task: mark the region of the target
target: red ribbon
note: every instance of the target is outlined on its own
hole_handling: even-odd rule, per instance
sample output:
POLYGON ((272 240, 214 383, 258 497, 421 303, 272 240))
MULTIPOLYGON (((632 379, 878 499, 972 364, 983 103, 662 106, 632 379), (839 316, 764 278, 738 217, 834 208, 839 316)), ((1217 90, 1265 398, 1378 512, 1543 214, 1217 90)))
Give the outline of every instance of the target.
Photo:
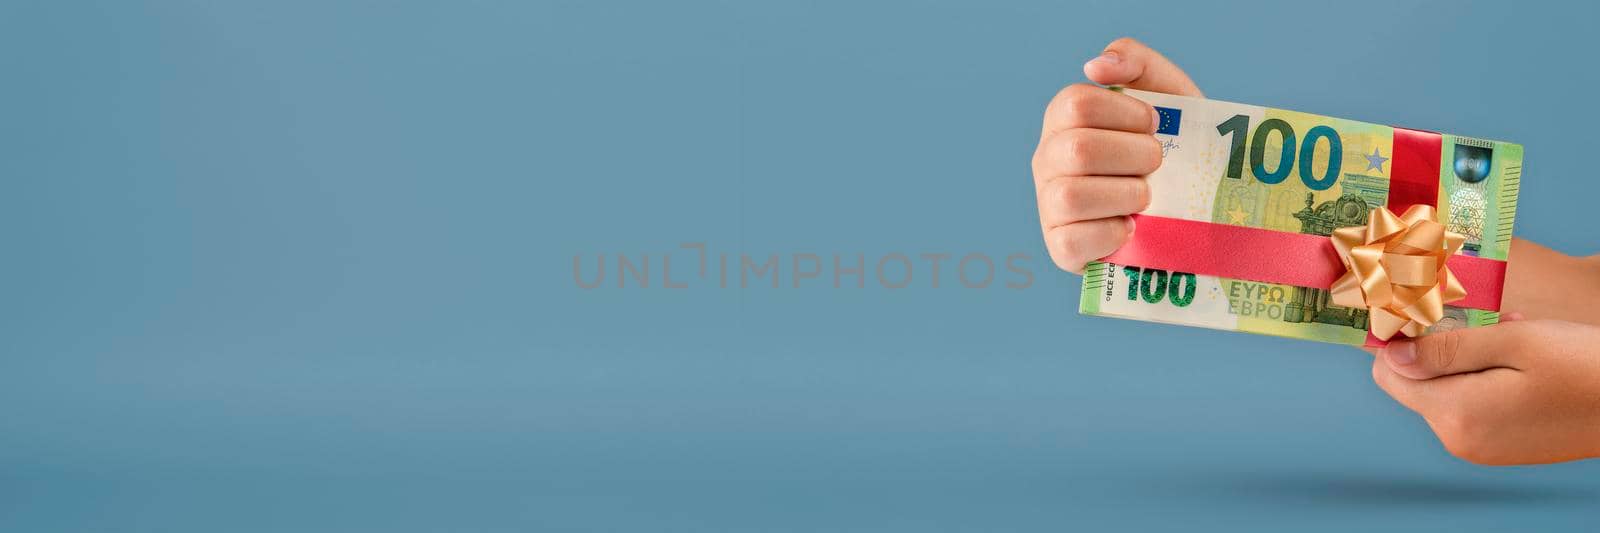
POLYGON ((1387 208, 1396 214, 1403 213, 1412 205, 1421 204, 1437 207, 1442 149, 1442 136, 1437 133, 1395 127, 1393 135, 1393 144, 1390 165, 1389 195, 1387 201, 1387 208))
MULTIPOLYGON (((1136 229, 1132 239, 1103 261, 1112 263, 1293 286, 1329 289, 1346 270, 1328 237, 1147 215, 1133 215, 1136 229)), ((1467 291, 1466 299, 1452 302, 1450 306, 1489 310, 1499 310, 1506 262, 1461 254, 1448 258, 1447 265, 1460 280, 1467 291)))
MULTIPOLYGON (((1322 289, 1327 290, 1346 271, 1329 237, 1147 215, 1134 215, 1136 231, 1129 241, 1103 261, 1114 263, 1252 281, 1322 289)), ((1443 136, 1432 132, 1394 127, 1387 208, 1399 214, 1414 204, 1437 206, 1443 136)), ((1500 308, 1506 262, 1456 253, 1446 263, 1467 289, 1466 299, 1450 303, 1451 306, 1496 311, 1500 308)), ((1374 346, 1385 343, 1368 334, 1367 345, 1374 346)))

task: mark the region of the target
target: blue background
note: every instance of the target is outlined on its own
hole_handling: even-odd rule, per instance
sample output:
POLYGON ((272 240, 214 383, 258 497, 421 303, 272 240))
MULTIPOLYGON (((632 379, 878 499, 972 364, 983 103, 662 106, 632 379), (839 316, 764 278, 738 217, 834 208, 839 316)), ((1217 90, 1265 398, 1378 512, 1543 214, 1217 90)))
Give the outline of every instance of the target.
POLYGON ((1197 2, 856 3, 314 2, 36 2, 0 3, 0 245, 0 530, 955 531, 1100 529, 1562 529, 1600 518, 1600 463, 1485 470, 1448 457, 1423 423, 1371 385, 1368 354, 1342 347, 1076 315, 1077 278, 1049 267, 1039 237, 1028 163, 1045 101, 1112 38, 1132 34, 1168 53, 1214 98, 1523 142, 1529 157, 1517 233, 1570 253, 1592 253, 1593 171, 1593 10, 1554 11, 1523 3, 1277 3, 1229 12, 1197 2), (1024 290, 962 288, 947 264, 937 289, 923 270, 908 289, 831 287, 827 276, 790 287, 789 254, 866 254, 869 262, 888 253, 1028 253, 1035 283, 1024 290), (696 277, 684 242, 703 242, 711 254, 783 254, 783 287, 721 288, 696 277), (574 255, 653 259, 652 287, 579 289, 571 274, 574 255), (660 260, 670 252, 680 290, 660 288, 660 260))

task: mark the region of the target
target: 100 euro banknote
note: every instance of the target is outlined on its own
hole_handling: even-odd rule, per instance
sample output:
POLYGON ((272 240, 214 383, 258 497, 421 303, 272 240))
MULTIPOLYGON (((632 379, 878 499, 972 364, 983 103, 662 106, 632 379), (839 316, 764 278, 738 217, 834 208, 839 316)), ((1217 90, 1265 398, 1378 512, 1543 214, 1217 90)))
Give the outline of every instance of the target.
MULTIPOLYGON (((1365 225, 1370 209, 1387 204, 1395 134, 1392 127, 1271 108, 1132 90, 1123 91, 1156 107, 1162 119, 1155 137, 1163 145, 1163 164, 1149 178, 1153 200, 1143 214, 1156 216, 1325 236, 1340 227, 1365 225)), ((1080 303, 1081 313, 1358 345, 1367 340, 1367 310, 1333 305, 1327 290, 1097 262, 1086 267, 1080 303)), ((1442 134, 1437 205, 1438 221, 1467 238, 1462 253, 1503 261, 1507 259, 1523 160, 1521 145, 1442 134)), ((1487 325, 1500 321, 1497 312, 1446 306, 1446 317, 1428 331, 1487 325)), ((1213 253, 1273 255, 1281 252, 1273 249, 1219 249, 1213 253)), ((1229 243, 1207 243, 1223 248, 1229 243)))

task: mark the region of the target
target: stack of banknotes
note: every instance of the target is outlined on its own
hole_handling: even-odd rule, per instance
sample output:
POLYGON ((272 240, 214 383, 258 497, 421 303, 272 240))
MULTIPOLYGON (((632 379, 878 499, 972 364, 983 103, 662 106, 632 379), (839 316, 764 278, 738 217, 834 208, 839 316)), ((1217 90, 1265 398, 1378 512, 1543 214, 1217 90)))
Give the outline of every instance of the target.
MULTIPOLYGON (((1132 90, 1123 91, 1156 107, 1163 118, 1156 134, 1164 149, 1164 163, 1149 178, 1153 197, 1147 215, 1326 236, 1335 228, 1363 225, 1371 208, 1387 204, 1394 132, 1393 127, 1263 107, 1132 90)), ((1080 313, 1359 345, 1367 339, 1367 311, 1333 305, 1326 290, 1178 272, 1148 271, 1140 266, 1096 262, 1086 267, 1080 304, 1080 313)), ((1523 156, 1521 145, 1443 134, 1437 208, 1439 222, 1467 239, 1462 253, 1504 261, 1510 248, 1523 156)), ((1446 317, 1427 331, 1488 325, 1500 321, 1497 312, 1446 306, 1446 317)), ((1240 254, 1275 254, 1271 249, 1220 250, 1240 254)))

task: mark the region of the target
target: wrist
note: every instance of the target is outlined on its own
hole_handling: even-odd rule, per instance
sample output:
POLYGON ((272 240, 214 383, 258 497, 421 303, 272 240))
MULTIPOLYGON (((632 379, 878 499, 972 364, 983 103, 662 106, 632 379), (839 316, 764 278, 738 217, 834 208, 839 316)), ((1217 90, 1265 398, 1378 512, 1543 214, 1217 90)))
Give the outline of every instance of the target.
POLYGON ((1569 256, 1522 239, 1515 239, 1513 243, 1508 263, 1502 301, 1502 312, 1518 312, 1531 319, 1555 319, 1581 323, 1600 324, 1600 316, 1596 316, 1584 303, 1600 299, 1600 256, 1580 257, 1569 256))

